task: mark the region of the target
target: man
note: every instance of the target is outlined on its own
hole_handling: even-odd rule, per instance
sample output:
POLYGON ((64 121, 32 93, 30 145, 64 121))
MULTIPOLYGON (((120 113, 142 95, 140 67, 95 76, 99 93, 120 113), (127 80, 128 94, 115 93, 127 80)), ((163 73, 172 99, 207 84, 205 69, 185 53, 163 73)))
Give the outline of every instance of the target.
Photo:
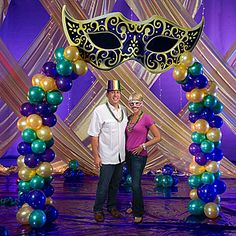
POLYGON ((107 198, 107 209, 113 217, 118 218, 122 215, 120 213, 117 209, 116 202, 116 198, 122 173, 122 167, 125 160, 125 130, 127 122, 127 116, 125 108, 120 105, 121 92, 120 81, 118 80, 108 80, 107 85, 107 91, 106 95, 108 100, 105 104, 100 105, 96 107, 93 113, 91 122, 87 133, 91 136, 92 153, 94 158, 95 167, 100 168, 100 175, 96 193, 96 198, 94 208, 94 217, 97 222, 104 222, 103 204, 107 198))

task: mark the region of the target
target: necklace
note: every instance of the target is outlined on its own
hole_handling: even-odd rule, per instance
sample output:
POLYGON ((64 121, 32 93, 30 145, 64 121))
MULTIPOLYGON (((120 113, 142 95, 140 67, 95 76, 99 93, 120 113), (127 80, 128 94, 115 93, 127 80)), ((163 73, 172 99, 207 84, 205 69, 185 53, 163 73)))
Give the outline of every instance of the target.
POLYGON ((123 121, 124 115, 123 109, 121 109, 122 113, 121 118, 119 119, 116 117, 110 108, 108 104, 108 103, 107 101, 106 105, 109 111, 113 117, 114 117, 117 122, 121 123, 123 121))
POLYGON ((141 113, 139 115, 137 120, 133 123, 131 123, 133 115, 131 115, 129 121, 128 120, 127 130, 128 132, 132 132, 135 126, 139 121, 143 113, 143 111, 141 111, 141 113))

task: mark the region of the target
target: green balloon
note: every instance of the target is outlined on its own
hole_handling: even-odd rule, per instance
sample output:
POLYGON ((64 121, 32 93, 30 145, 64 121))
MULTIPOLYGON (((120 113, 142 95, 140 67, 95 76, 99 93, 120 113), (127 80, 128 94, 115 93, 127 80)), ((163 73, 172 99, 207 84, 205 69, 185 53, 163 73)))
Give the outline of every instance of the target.
POLYGON ((162 180, 163 176, 161 173, 160 175, 156 175, 154 179, 154 180, 156 184, 156 186, 159 186, 157 187, 162 186, 162 180))
POLYGON ((41 88, 37 86, 33 86, 29 89, 28 96, 30 103, 37 104, 43 102, 43 101, 45 98, 45 91, 41 88))
POLYGON ((44 178, 40 176, 37 175, 33 177, 30 181, 30 187, 33 189, 42 189, 44 185, 44 178))
POLYGON ((188 179, 188 183, 191 188, 196 188, 201 185, 201 175, 191 175, 188 179))
POLYGON ((193 62, 193 66, 192 64, 188 69, 188 71, 191 75, 196 76, 203 73, 203 67, 201 63, 197 62, 195 62, 194 64, 193 62))
POLYGON ((79 166, 79 164, 77 160, 71 160, 69 163, 69 168, 74 169, 72 170, 77 170, 79 166))
POLYGON ((204 140, 201 144, 201 148, 202 152, 207 153, 211 153, 214 149, 214 143, 208 140, 204 140))
POLYGON ((205 184, 211 184, 215 181, 215 177, 213 173, 208 172, 204 172, 201 177, 201 181, 205 184))
POLYGON ((71 62, 67 60, 62 60, 58 62, 56 66, 56 67, 58 74, 65 76, 67 76, 71 74, 73 70, 73 66, 71 62))
POLYGON ((31 143, 35 140, 37 139, 37 135, 35 131, 32 129, 30 128, 25 129, 22 133, 22 138, 25 142, 30 143, 31 143))
POLYGON ((221 175, 221 172, 220 171, 216 171, 218 172, 214 173, 215 179, 220 179, 221 175))
POLYGON ((204 136, 206 135, 197 132, 193 132, 191 137, 193 142, 199 144, 203 141, 204 141, 206 137, 204 136))
POLYGON ((50 140, 46 141, 45 142, 47 148, 48 148, 52 147, 54 143, 54 139, 52 137, 50 140))
POLYGON ((31 148, 33 152, 39 154, 43 153, 46 149, 46 145, 45 142, 39 139, 37 139, 33 141, 31 145, 31 148))
POLYGON ((125 184, 130 185, 132 184, 132 178, 129 173, 126 178, 125 184))
POLYGON ((44 182, 47 184, 49 184, 53 181, 54 177, 53 176, 49 176, 44 178, 44 182))
POLYGON ((60 47, 61 48, 57 48, 54 53, 54 57, 57 62, 62 61, 60 60, 65 60, 64 55, 64 48, 60 47))
POLYGON ((18 184, 18 190, 22 192, 29 192, 30 190, 30 183, 26 181, 20 180, 18 184))
POLYGON ((204 212, 204 206, 205 204, 202 200, 198 199, 193 199, 195 200, 191 200, 188 204, 188 212, 189 210, 190 214, 197 215, 202 215, 204 212))
POLYGON ((217 102, 217 100, 215 96, 211 95, 206 95, 208 96, 204 97, 204 101, 202 102, 204 102, 204 106, 210 108, 214 108, 212 107, 216 106, 217 102))
POLYGON ((188 108, 191 113, 197 113, 201 112, 201 111, 203 108, 204 107, 202 103, 200 102, 197 103, 193 102, 189 102, 188 108))
POLYGON ((60 91, 54 90, 49 92, 48 92, 46 96, 47 98, 47 102, 52 105, 59 105, 63 100, 63 96, 60 91))
POLYGON ((57 111, 58 106, 56 105, 51 105, 50 108, 51 112, 54 113, 57 111))
POLYGON ((29 217, 29 223, 31 226, 31 227, 35 228, 39 228, 43 227, 46 222, 46 216, 44 212, 45 211, 39 210, 36 210, 32 211, 32 212, 29 217))
POLYGON ((221 113, 224 107, 222 103, 219 101, 217 101, 216 105, 211 109, 213 110, 215 114, 217 114, 221 113))
POLYGON ((171 187, 173 184, 173 180, 172 176, 168 175, 163 175, 162 180, 162 186, 165 187, 171 187))

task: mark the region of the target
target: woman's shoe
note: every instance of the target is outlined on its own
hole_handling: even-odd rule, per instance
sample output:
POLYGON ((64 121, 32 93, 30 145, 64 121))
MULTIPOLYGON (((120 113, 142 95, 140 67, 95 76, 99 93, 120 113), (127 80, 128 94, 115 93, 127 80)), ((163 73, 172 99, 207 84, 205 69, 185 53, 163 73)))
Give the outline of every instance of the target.
POLYGON ((134 217, 134 223, 137 224, 142 223, 143 217, 134 217))
POLYGON ((131 207, 127 209, 126 212, 127 214, 131 214, 133 211, 131 207))

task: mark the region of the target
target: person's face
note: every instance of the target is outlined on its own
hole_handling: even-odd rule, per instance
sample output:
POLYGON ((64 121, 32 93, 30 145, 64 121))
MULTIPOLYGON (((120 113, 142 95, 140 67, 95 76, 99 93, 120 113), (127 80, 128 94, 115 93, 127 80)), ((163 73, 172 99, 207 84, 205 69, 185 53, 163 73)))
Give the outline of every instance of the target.
POLYGON ((128 102, 129 105, 133 112, 136 113, 140 111, 143 105, 143 102, 141 101, 136 100, 132 100, 128 102))
POLYGON ((107 92, 107 97, 110 104, 114 106, 119 104, 121 96, 121 95, 120 91, 116 90, 112 91, 107 92))

